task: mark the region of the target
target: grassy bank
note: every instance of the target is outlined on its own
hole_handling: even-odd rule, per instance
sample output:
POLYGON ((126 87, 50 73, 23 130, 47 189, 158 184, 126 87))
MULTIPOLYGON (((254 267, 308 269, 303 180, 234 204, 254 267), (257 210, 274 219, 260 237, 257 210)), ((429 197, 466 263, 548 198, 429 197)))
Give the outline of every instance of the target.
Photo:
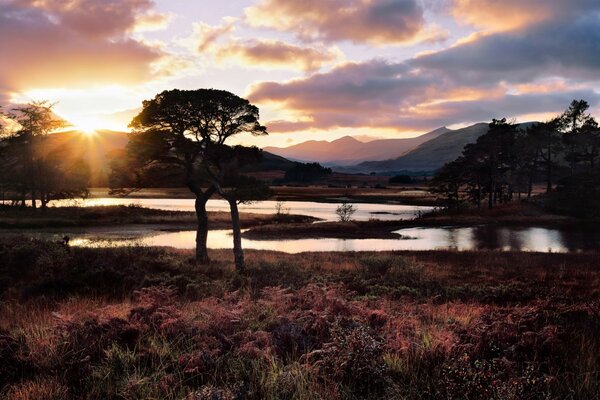
POLYGON ((595 399, 600 391, 600 254, 550 254, 489 252, 309 253, 298 255, 247 251, 248 273, 236 275, 228 251, 212 251, 214 261, 208 266, 195 266, 191 253, 154 248, 71 249, 53 243, 15 239, 0 245, 0 397, 15 399, 239 399, 362 399, 366 398, 533 399, 595 399))
MULTIPOLYGON (((192 212, 160 210, 131 205, 127 206, 66 207, 51 207, 45 210, 7 206, 0 206, 0 228, 11 229, 21 229, 67 227, 109 226, 135 224, 169 225, 172 229, 194 229, 197 223, 196 214, 192 212)), ((242 227, 247 228, 265 224, 280 224, 313 222, 318 219, 307 216, 282 214, 278 215, 273 214, 240 213, 242 227)), ((226 212, 209 212, 210 229, 223 229, 230 228, 231 224, 230 214, 226 212)))

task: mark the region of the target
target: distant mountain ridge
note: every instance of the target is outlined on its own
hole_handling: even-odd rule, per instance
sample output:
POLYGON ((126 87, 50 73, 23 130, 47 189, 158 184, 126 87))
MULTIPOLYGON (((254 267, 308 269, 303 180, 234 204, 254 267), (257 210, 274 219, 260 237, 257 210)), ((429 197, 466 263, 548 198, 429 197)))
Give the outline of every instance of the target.
MULTIPOLYGON (((488 132, 489 127, 489 123, 478 123, 467 127, 446 132, 424 143, 407 153, 396 158, 382 161, 372 161, 360 163, 350 169, 355 172, 381 172, 404 171, 435 171, 441 167, 446 163, 454 160, 462 154, 464 147, 468 144, 476 142, 479 137, 488 132)), ((524 130, 535 122, 528 122, 517 125, 524 130)))
POLYGON ((381 139, 368 142, 362 142, 350 136, 346 136, 333 141, 318 141, 312 140, 284 148, 267 146, 262 150, 293 160, 305 162, 317 162, 329 166, 345 166, 357 164, 363 161, 384 160, 399 156, 449 131, 449 129, 443 127, 417 137, 404 139, 381 139))

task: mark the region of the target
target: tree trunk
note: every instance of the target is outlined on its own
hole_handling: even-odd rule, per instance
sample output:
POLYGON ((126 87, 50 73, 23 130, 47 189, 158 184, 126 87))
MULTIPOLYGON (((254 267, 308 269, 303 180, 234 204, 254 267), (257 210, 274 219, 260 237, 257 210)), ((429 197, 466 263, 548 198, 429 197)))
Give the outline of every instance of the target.
POLYGON ((208 217, 206 209, 206 203, 210 196, 206 196, 198 193, 195 202, 195 209, 197 220, 196 247, 196 262, 202 264, 207 264, 210 260, 208 254, 207 244, 208 228, 208 217))
POLYGON ((42 211, 44 211, 47 209, 47 205, 49 201, 48 199, 48 195, 44 192, 41 192, 40 197, 40 199, 42 211))
POLYGON ((35 190, 32 190, 31 193, 31 199, 32 209, 37 209, 37 205, 36 194, 35 190))
POLYGON ((243 272, 245 268, 244 257, 242 246, 241 234, 241 230, 238 207, 236 199, 230 199, 228 201, 230 205, 231 215, 233 234, 233 249, 235 265, 238 272, 243 272))
POLYGON ((548 163, 546 173, 546 177, 547 185, 546 192, 549 193, 552 191, 552 172, 551 161, 548 161, 548 163))

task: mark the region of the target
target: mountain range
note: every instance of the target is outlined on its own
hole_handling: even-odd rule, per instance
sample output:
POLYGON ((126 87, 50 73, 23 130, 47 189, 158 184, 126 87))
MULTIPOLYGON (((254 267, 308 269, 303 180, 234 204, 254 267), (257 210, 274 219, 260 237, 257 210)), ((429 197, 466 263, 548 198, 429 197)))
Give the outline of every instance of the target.
MULTIPOLYGON (((290 159, 321 162, 331 166, 338 172, 359 173, 430 172, 437 170, 446 163, 454 160, 461 155, 465 145, 475 142, 479 136, 488 132, 489 123, 478 123, 467 127, 453 130, 443 127, 413 139, 394 139, 375 141, 381 143, 371 144, 375 142, 362 143, 355 140, 351 142, 347 137, 330 142, 324 142, 310 141, 282 149, 270 147, 265 148, 274 153, 290 159), (335 155, 328 160, 343 160, 343 162, 335 161, 325 162, 325 152, 332 147, 335 155), (315 148, 315 154, 311 156, 309 149, 315 148), (345 149, 352 151, 344 154, 345 149), (361 157, 369 160, 360 161, 361 157), (374 149, 382 149, 378 153, 374 149)), ((531 126, 532 122, 518 124, 521 129, 531 126)))
POLYGON ((383 139, 366 142, 362 142, 350 136, 346 136, 330 142, 312 140, 288 147, 264 147, 263 150, 295 161, 310 162, 318 162, 327 166, 350 166, 366 161, 378 161, 393 158, 408 152, 428 141, 436 138, 450 130, 444 127, 417 137, 404 139, 383 139))

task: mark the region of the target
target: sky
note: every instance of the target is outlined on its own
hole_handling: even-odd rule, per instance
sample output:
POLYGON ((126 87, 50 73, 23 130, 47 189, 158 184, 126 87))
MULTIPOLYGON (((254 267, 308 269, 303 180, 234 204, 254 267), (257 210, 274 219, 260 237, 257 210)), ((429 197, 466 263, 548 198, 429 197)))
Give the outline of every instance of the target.
POLYGON ((0 106, 8 107, 34 100, 56 101, 55 112, 81 130, 105 129, 124 130, 144 101, 167 89, 219 88, 246 98, 261 109, 261 121, 270 131, 267 137, 239 137, 236 141, 243 144, 285 146, 308 140, 332 140, 349 134, 363 139, 412 137, 443 126, 454 128, 502 117, 518 121, 545 120, 565 109, 572 99, 587 99, 597 117, 600 107, 600 0, 225 0, 0 0, 0 106))

